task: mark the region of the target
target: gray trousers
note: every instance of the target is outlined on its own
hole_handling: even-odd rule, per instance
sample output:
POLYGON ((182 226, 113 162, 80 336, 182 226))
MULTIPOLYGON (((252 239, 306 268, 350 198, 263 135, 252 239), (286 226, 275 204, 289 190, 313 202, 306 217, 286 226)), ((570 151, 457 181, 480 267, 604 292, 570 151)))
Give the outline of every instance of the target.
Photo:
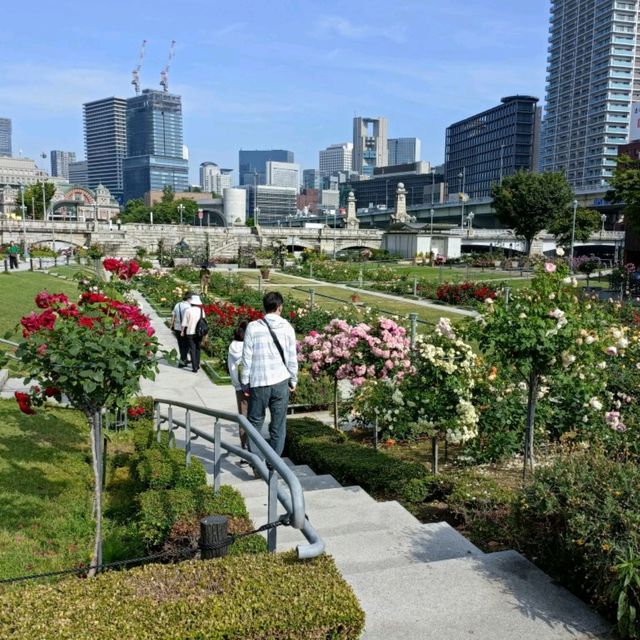
POLYGON ((289 397, 289 379, 273 385, 260 387, 251 387, 248 406, 248 420, 256 429, 260 430, 264 421, 267 407, 270 411, 271 419, 269 426, 269 442, 271 446, 278 455, 282 454, 285 445, 286 429, 286 419, 289 397))

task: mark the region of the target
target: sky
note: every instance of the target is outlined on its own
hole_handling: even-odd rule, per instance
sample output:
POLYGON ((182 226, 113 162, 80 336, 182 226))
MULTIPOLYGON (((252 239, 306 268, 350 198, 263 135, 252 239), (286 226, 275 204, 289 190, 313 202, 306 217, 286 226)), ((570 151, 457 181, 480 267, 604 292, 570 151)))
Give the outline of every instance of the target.
POLYGON ((238 149, 291 149, 302 168, 318 168, 318 151, 333 143, 351 141, 353 115, 389 118, 389 137, 419 137, 422 141, 422 159, 438 164, 444 160, 445 128, 452 123, 498 104, 502 96, 520 94, 544 96, 549 0, 287 0, 216 2, 212 0, 111 0, 107 2, 33 1, 3 6, 3 28, 0 32, 0 116, 13 120, 13 153, 33 158, 48 171, 50 162, 39 157, 53 149, 75 151, 79 160, 84 157, 82 103, 114 95, 124 97, 132 96, 131 71, 136 66, 142 40, 149 41, 141 72, 142 87, 159 89, 160 72, 166 63, 171 39, 177 42, 169 77, 169 90, 183 96, 184 141, 190 150, 190 181, 198 183, 198 164, 207 160, 232 169, 237 180, 238 149))

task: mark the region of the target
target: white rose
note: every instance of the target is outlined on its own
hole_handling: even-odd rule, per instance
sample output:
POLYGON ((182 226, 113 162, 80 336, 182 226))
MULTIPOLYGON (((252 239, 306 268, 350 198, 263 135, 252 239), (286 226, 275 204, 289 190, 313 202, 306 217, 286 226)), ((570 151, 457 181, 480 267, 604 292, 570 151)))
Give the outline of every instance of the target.
POLYGON ((597 411, 601 410, 603 405, 601 401, 597 398, 593 397, 589 400, 589 404, 591 408, 597 411))
POLYGON ((556 250, 556 255, 560 257, 564 256, 565 254, 564 250, 560 247, 557 247, 556 250))

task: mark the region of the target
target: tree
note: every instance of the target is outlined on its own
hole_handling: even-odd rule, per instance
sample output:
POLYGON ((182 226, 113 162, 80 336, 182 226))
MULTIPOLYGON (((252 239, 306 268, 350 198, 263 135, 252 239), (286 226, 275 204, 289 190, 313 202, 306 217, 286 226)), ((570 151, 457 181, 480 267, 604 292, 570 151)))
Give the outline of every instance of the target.
MULTIPOLYGON (((19 392, 15 394, 21 410, 29 415, 35 413, 31 405, 41 405, 47 396, 60 399, 63 393, 72 406, 84 413, 89 424, 94 478, 94 509, 96 528, 91 566, 100 565, 102 557, 102 533, 101 529, 103 466, 102 438, 101 434, 103 409, 126 408, 129 398, 140 389, 140 378, 154 378, 158 368, 156 357, 159 346, 149 319, 139 308, 94 292, 85 292, 77 303, 71 303, 65 295, 42 291, 35 299, 41 313, 33 312, 21 319, 24 340, 16 351, 26 370, 28 380, 36 380, 41 387, 34 387, 29 394, 19 392)), ((129 277, 131 263, 120 263, 124 266, 118 273, 119 278, 129 277)), ((96 570, 92 569, 88 575, 95 575, 96 570)))
MULTIPOLYGON (((599 228, 600 220, 600 214, 595 210, 582 207, 576 208, 575 233, 575 240, 580 241, 587 241, 592 234, 599 228)), ((547 224, 546 228, 548 232, 554 235, 559 244, 566 246, 570 244, 572 235, 573 217, 573 211, 555 217, 547 224)))
MULTIPOLYGON (((26 215, 34 219, 44 219, 43 212, 43 183, 36 183, 25 188, 23 193, 24 201, 26 208, 26 215)), ((46 206, 48 210, 51 201, 55 193, 56 188, 53 183, 46 182, 44 185, 46 206)))
POLYGON ((526 241, 527 253, 530 253, 533 239, 541 231, 554 219, 569 214, 574 194, 564 175, 560 173, 548 173, 536 174, 525 171, 519 171, 515 174, 504 178, 501 184, 494 185, 491 192, 493 199, 492 205, 500 222, 513 229, 515 233, 526 241))
POLYGON ((123 222, 127 223, 129 222, 148 223, 150 218, 149 213, 149 208, 144 203, 142 199, 132 199, 126 203, 122 217, 123 222))
POLYGON ((607 200, 616 203, 625 203, 624 212, 627 220, 635 229, 640 229, 640 160, 633 159, 624 155, 617 159, 617 163, 609 182, 612 188, 606 195, 607 200))
POLYGON ((162 203, 172 203, 175 198, 175 191, 171 185, 164 185, 162 192, 163 194, 161 200, 162 203))

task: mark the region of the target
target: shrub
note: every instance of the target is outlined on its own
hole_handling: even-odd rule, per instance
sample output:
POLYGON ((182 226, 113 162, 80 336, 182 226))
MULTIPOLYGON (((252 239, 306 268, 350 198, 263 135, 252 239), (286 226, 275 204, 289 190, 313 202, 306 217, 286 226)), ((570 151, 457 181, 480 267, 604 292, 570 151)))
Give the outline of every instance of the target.
POLYGON ((588 598, 611 617, 619 620, 619 632, 629 637, 640 637, 640 622, 634 619, 640 605, 640 542, 638 536, 640 525, 640 470, 635 464, 613 461, 598 453, 585 452, 561 457, 554 464, 535 473, 532 483, 523 489, 515 505, 515 524, 520 547, 554 577, 579 594, 588 598))
POLYGON ((354 640, 360 636, 364 625, 364 615, 350 587, 344 582, 331 558, 326 555, 304 563, 297 561, 293 553, 231 557, 208 561, 192 561, 174 565, 149 565, 124 572, 106 573, 91 581, 70 579, 54 585, 41 585, 4 593, 0 598, 0 636, 20 640, 39 638, 43 640, 86 640, 98 637, 102 640, 155 637, 159 640, 181 640, 185 638, 232 638, 250 640, 262 638, 286 638, 290 640, 354 640))
POLYGON ((139 495, 140 506, 139 529, 142 538, 148 546, 153 547, 159 544, 166 538, 174 524, 179 521, 203 517, 207 515, 215 514, 241 518, 249 518, 241 495, 235 490, 228 486, 222 486, 217 496, 208 486, 194 488, 179 487, 167 490, 150 489, 139 495))
POLYGON ((288 427, 286 443, 286 454, 296 462, 308 464, 318 473, 327 473, 332 475, 343 485, 357 484, 369 492, 382 496, 392 495, 405 502, 421 502, 426 496, 431 476, 423 465, 401 461, 347 439, 345 435, 311 418, 288 420, 288 427))

